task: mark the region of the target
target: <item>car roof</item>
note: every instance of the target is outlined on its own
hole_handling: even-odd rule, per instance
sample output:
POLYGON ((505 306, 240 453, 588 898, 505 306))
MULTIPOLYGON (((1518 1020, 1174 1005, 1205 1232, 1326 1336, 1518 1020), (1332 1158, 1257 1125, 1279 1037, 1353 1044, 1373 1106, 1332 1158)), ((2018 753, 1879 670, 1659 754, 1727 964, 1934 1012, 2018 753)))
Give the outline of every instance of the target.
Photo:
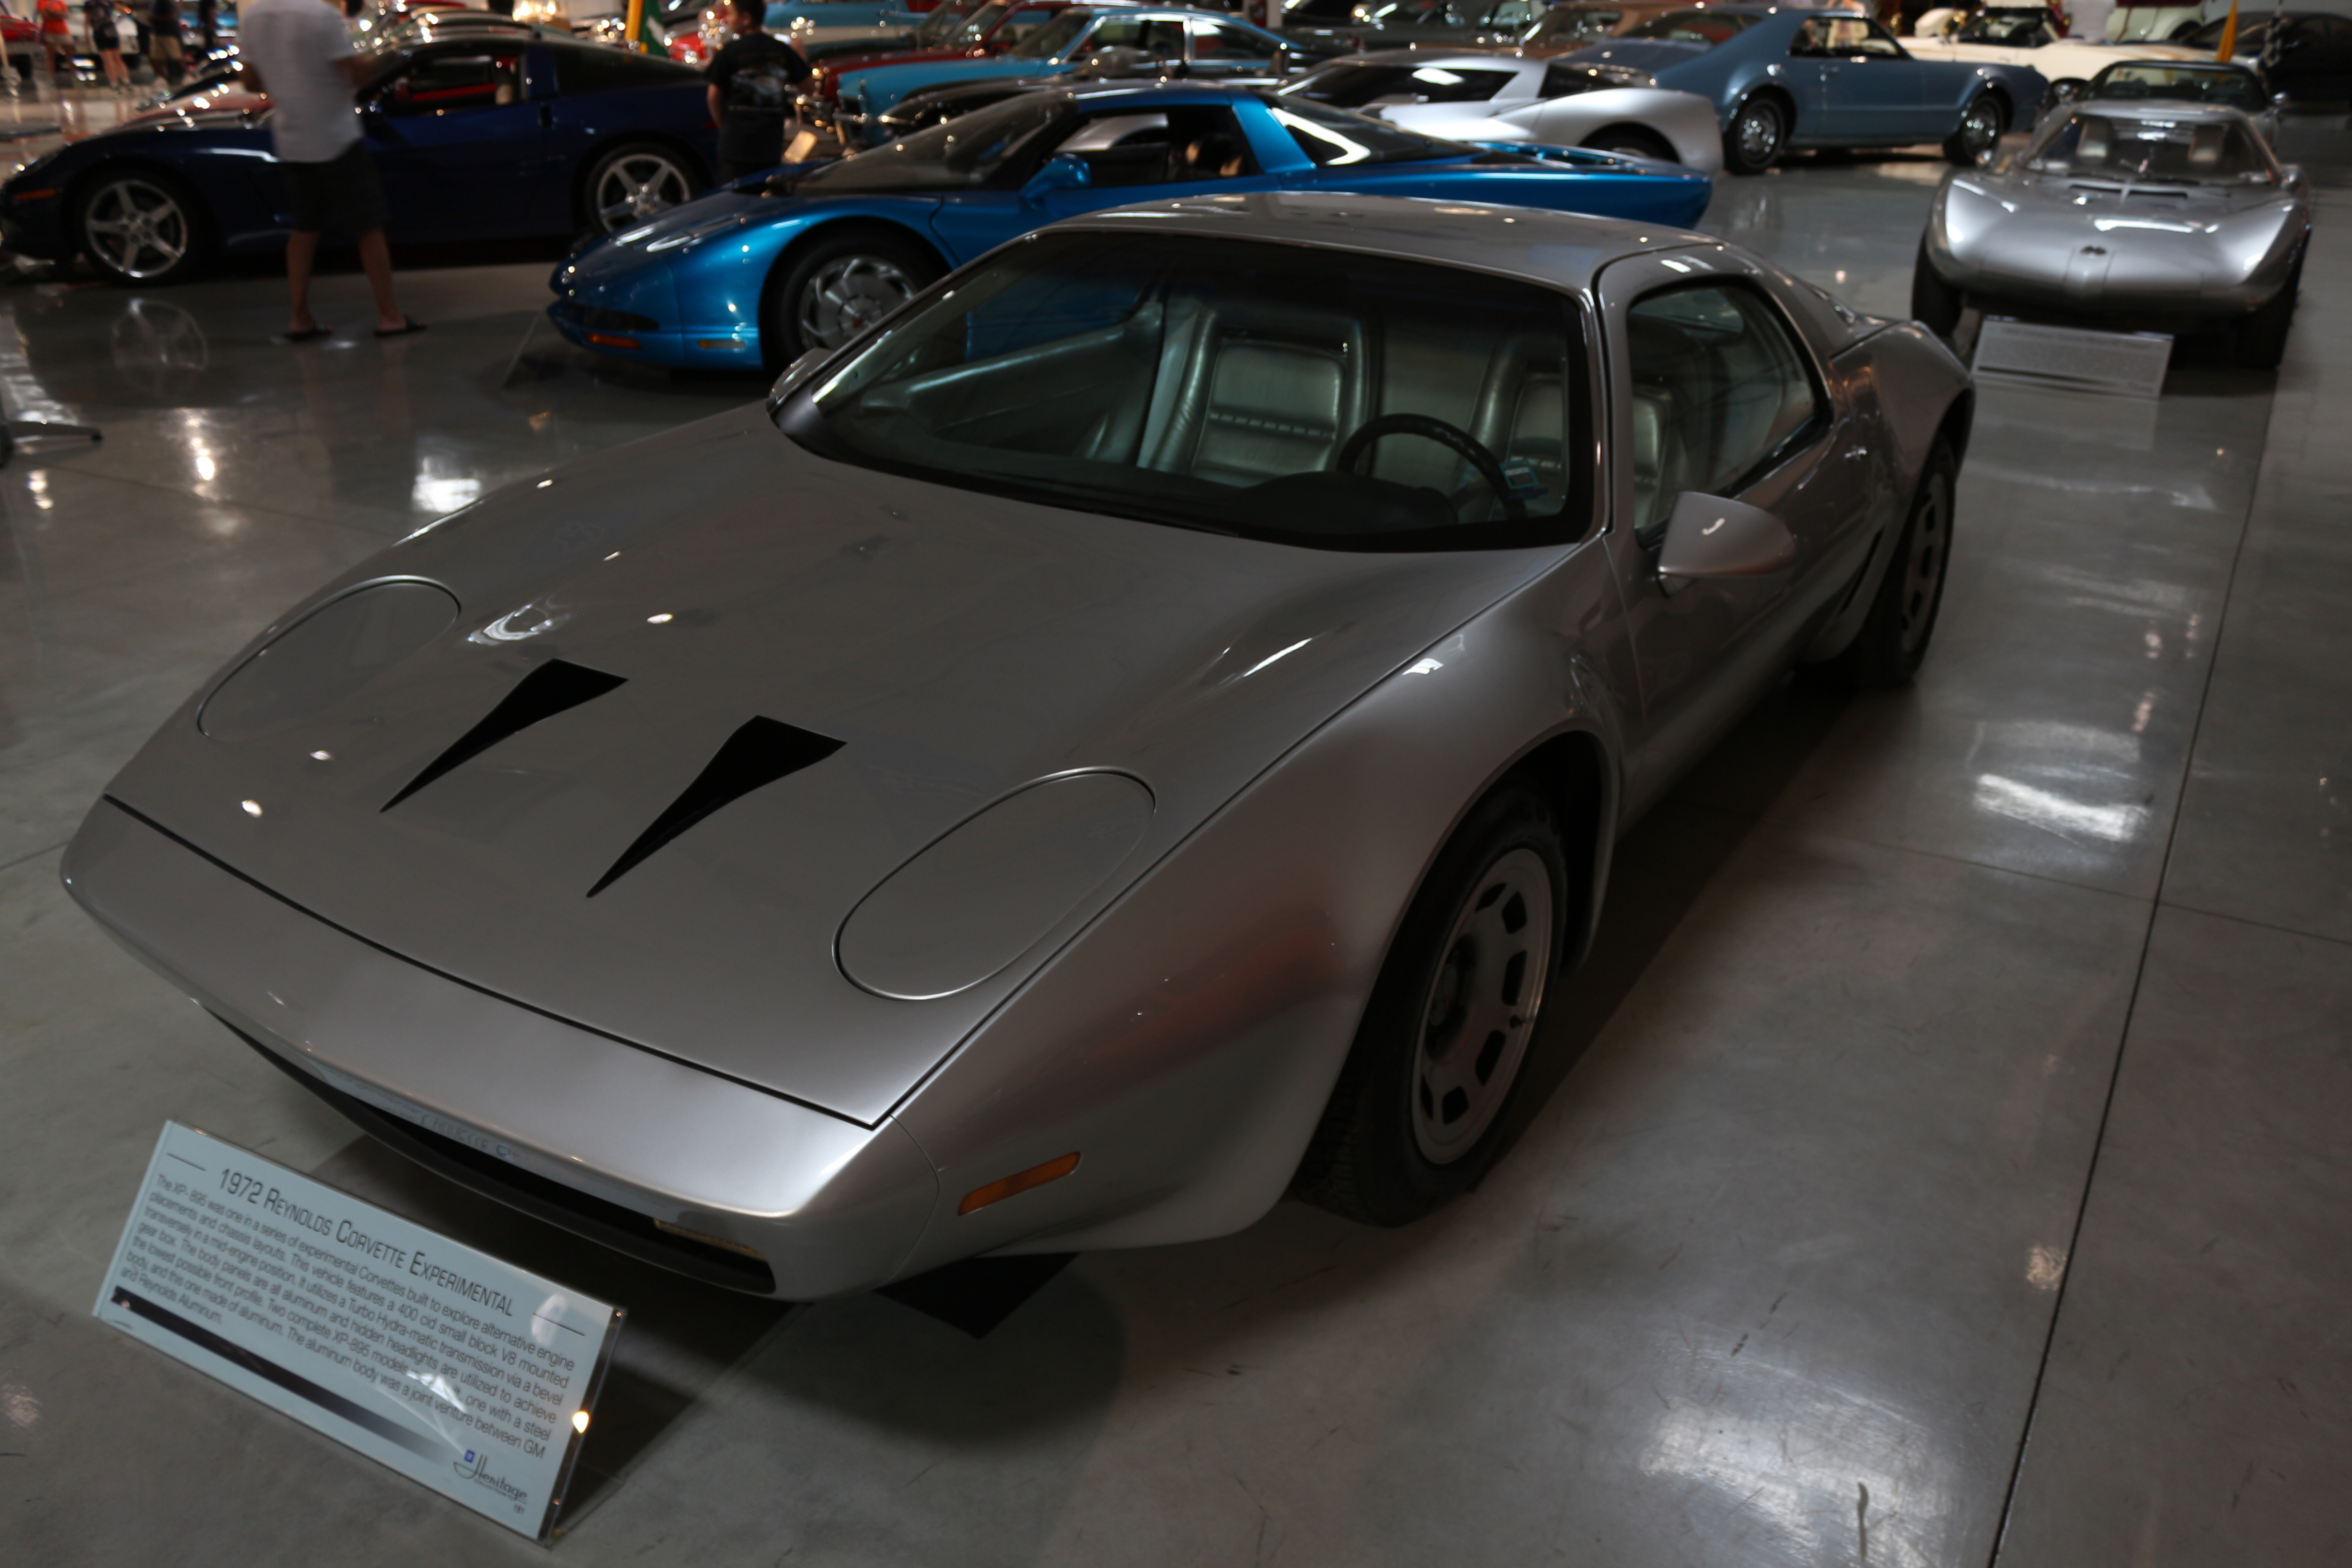
POLYGON ((1563 289, 1588 290, 1607 263, 1633 254, 1721 243, 1661 224, 1645 224, 1469 201, 1359 195, 1332 192, 1269 192, 1243 195, 1204 195, 1111 209, 1055 224, 1051 232, 1079 228, 1174 233, 1258 242, 1285 242, 1379 254, 1485 273, 1506 275, 1563 289))

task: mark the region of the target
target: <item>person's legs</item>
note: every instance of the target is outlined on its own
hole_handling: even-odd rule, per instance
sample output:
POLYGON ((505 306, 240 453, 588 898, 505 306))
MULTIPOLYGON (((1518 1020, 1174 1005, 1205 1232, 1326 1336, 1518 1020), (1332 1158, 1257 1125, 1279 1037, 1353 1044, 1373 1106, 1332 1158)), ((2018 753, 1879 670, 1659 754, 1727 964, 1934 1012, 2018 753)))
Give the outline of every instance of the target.
POLYGON ((376 226, 361 233, 358 242, 359 255, 372 291, 378 318, 378 331, 405 331, 411 324, 394 299, 387 241, 383 227, 376 226))
POLYGON ((289 234, 287 249, 287 269, 290 298, 289 333, 310 333, 316 331, 317 323, 310 309, 310 287, 320 236, 318 231, 298 229, 289 234))

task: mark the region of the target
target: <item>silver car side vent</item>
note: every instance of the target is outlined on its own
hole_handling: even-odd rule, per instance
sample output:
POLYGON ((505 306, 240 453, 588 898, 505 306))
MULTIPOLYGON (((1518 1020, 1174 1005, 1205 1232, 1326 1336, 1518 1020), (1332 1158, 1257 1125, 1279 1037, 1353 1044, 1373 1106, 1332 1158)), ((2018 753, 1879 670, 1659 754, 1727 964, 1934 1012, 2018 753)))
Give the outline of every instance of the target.
POLYGON ((833 755, 845 742, 770 719, 755 717, 735 730, 693 782, 671 803, 588 890, 592 898, 698 823, 741 797, 833 755))
POLYGON ((553 658, 528 673, 485 717, 441 753, 380 809, 386 811, 469 760, 527 728, 606 694, 625 683, 625 679, 553 658))

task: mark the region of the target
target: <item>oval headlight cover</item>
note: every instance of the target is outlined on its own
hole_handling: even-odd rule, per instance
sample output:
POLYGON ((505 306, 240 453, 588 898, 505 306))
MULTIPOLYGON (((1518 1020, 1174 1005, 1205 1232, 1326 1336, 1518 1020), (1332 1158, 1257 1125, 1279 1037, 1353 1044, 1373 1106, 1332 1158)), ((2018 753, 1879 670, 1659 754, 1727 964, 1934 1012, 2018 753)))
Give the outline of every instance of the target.
POLYGON ((370 584, 328 602, 275 637, 239 666, 207 699, 196 717, 199 730, 212 739, 233 742, 259 737, 322 710, 355 692, 378 675, 426 646, 455 624, 461 607, 456 596, 440 585, 414 578, 370 584))
POLYGON ((1139 841, 1155 808, 1150 789, 1130 776, 1108 771, 1064 774, 1031 784, 976 814, 923 850, 869 893, 850 914, 837 936, 836 955, 844 974, 865 990, 893 999, 922 1000, 954 994, 996 974, 1045 934, 1104 881, 1139 841))

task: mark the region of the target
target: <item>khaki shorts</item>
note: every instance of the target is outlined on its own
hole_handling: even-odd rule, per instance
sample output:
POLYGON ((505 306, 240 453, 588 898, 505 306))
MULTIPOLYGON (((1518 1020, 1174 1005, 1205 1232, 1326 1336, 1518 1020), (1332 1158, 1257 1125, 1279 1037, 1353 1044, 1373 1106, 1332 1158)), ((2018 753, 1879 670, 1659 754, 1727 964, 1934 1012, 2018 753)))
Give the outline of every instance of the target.
POLYGON ((184 58, 183 46, 179 37, 161 33, 151 34, 149 44, 149 58, 154 62, 175 61, 184 58))

